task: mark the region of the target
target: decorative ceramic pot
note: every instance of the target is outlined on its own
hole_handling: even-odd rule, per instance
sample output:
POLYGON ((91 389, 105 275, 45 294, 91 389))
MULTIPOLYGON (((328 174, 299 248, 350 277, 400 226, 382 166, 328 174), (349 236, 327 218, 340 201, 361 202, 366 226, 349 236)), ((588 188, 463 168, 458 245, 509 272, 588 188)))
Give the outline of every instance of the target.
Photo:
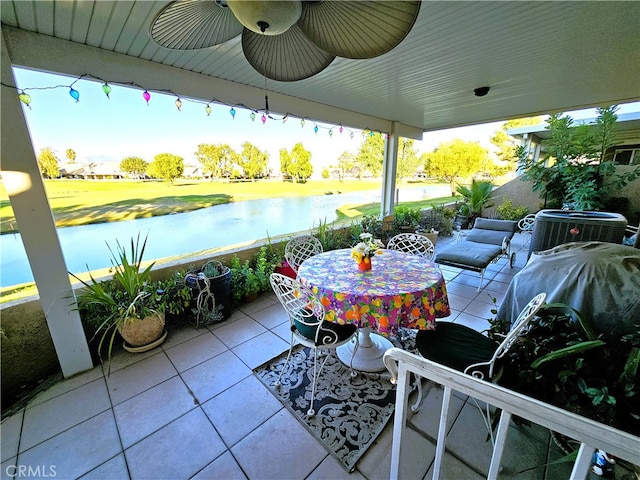
MULTIPOLYGON (((211 261, 207 263, 214 263, 218 265, 218 275, 214 276, 207 276, 210 292, 215 296, 215 307, 211 301, 206 302, 210 311, 215 308, 222 313, 223 319, 227 319, 231 315, 232 311, 231 278, 232 274, 230 268, 216 261, 211 261)), ((205 274, 202 268, 193 273, 187 274, 184 281, 191 291, 192 301, 190 307, 192 310, 198 308, 197 301, 201 292, 206 289, 205 274)))
POLYGON ((358 269, 361 271, 367 271, 371 270, 372 266, 372 263, 370 258, 366 258, 362 261, 358 263, 358 269))

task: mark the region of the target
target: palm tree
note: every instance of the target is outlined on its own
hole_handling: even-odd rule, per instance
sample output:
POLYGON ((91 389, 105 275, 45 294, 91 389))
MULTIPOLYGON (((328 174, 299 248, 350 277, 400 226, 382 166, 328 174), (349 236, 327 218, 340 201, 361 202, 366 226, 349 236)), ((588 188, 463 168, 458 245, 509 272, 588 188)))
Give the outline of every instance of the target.
POLYGON ((472 182, 471 187, 463 186, 458 186, 456 191, 464 197, 464 203, 460 209, 460 213, 467 216, 472 225, 475 218, 480 217, 484 208, 493 206, 493 202, 491 202, 491 196, 493 189, 493 184, 489 181, 476 181, 475 178, 472 182))

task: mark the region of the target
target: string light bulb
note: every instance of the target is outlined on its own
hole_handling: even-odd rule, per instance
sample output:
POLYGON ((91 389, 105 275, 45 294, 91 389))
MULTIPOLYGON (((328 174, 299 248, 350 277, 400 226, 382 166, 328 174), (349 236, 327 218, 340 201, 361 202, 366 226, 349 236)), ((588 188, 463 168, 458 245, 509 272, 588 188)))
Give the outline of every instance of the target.
MULTIPOLYGON (((68 94, 77 102, 79 102, 80 96, 80 92, 74 88, 74 84, 86 77, 94 79, 100 82, 101 88, 108 100, 112 91, 112 86, 105 80, 90 74, 83 74, 68 86, 64 85, 59 85, 43 88, 69 88, 68 94)), ((268 119, 279 121, 283 124, 287 122, 292 114, 286 113, 280 118, 275 118, 270 115, 268 99, 265 86, 265 108, 262 110, 251 109, 243 104, 238 105, 243 108, 250 111, 250 117, 253 123, 259 114, 262 124, 266 124, 268 119)), ((208 103, 196 101, 196 103, 203 104, 206 115, 210 116, 213 111, 211 105, 212 102, 230 107, 229 112, 234 120, 237 112, 234 106, 229 105, 212 98, 208 103)), ((32 100, 30 95, 23 90, 13 85, 20 101, 30 109, 32 100)), ((317 123, 308 117, 299 117, 295 114, 294 117, 299 119, 301 128, 305 127, 307 119, 311 121, 313 125, 314 134, 319 134, 319 127, 317 123)), ((142 95, 148 107, 152 95, 144 87, 133 82, 126 83, 132 85, 143 91, 142 95)), ((156 90, 160 93, 166 93, 174 95, 176 108, 181 111, 184 101, 175 93, 169 90, 156 90)), ((343 134, 346 128, 339 124, 338 125, 323 127, 327 130, 330 137, 333 137, 335 129, 338 129, 339 133, 343 134)), ((361 132, 363 137, 375 135, 373 131, 367 129, 361 132)), ((347 128, 346 130, 350 133, 350 138, 354 139, 354 132, 347 128)))
POLYGON ((79 92, 72 87, 70 87, 69 94, 76 102, 76 103, 79 102, 79 98, 80 96, 79 92))
POLYGON ((106 81, 102 86, 102 90, 105 94, 108 99, 110 99, 110 94, 112 89, 111 86, 110 87, 106 81))
POLYGON ((29 95, 23 91, 20 91, 19 95, 18 96, 19 100, 23 103, 30 109, 31 98, 30 95, 29 95))

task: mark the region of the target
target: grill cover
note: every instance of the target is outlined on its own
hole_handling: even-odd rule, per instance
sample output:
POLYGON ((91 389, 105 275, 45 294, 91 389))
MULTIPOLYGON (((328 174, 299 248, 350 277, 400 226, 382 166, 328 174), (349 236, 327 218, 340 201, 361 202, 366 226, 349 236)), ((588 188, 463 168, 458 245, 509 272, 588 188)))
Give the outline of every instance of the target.
POLYGON ((602 242, 572 242, 533 254, 524 269, 514 276, 498 312, 498 318, 513 323, 518 314, 531 298, 542 291, 547 293, 546 303, 560 302, 570 305, 581 312, 590 322, 597 333, 617 336, 637 331, 638 327, 633 325, 640 323, 640 250, 632 247, 602 242))

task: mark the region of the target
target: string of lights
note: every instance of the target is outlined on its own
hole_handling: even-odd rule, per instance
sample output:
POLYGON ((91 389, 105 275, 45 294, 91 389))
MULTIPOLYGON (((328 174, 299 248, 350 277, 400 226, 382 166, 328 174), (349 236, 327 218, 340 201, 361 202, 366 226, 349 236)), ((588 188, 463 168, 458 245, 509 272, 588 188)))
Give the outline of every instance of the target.
MULTIPOLYGON (((69 96, 76 102, 80 101, 80 91, 74 87, 81 80, 97 81, 101 83, 101 88, 107 99, 111 98, 112 89, 111 85, 134 88, 142 91, 142 97, 148 106, 152 98, 152 93, 169 95, 176 97, 175 105, 180 112, 184 101, 204 105, 205 116, 210 116, 213 110, 211 104, 229 107, 230 118, 235 119, 239 109, 243 109, 249 112, 250 119, 254 122, 259 115, 262 125, 268 121, 272 121, 285 123, 292 118, 298 119, 302 129, 309 121, 313 126, 313 130, 316 135, 322 130, 326 130, 330 138, 336 131, 341 135, 347 132, 352 140, 355 135, 354 131, 340 124, 328 126, 318 124, 313 119, 288 112, 282 116, 276 115, 269 111, 268 97, 265 90, 265 110, 254 109, 243 104, 229 104, 215 98, 208 101, 184 97, 170 90, 150 89, 134 82, 106 80, 90 74, 83 74, 67 85, 63 84, 40 87, 25 87, 21 88, 0 82, 3 86, 15 89, 21 102, 31 110, 32 98, 27 92, 39 90, 68 89, 69 96)), ((362 132, 362 136, 372 136, 376 133, 383 134, 382 132, 366 128, 362 132)))

